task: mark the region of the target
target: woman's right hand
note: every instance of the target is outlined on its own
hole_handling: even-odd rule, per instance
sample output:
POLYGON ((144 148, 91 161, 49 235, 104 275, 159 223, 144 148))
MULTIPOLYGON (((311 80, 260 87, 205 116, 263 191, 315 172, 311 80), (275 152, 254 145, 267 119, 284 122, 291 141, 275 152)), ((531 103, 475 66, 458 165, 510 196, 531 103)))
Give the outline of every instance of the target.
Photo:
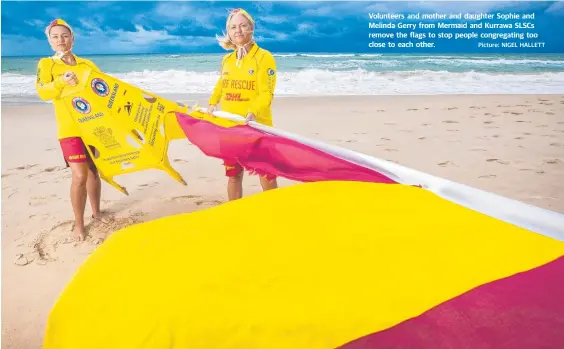
POLYGON ((78 80, 74 72, 70 71, 68 71, 63 74, 63 81, 67 84, 73 86, 77 85, 78 84, 78 80))
POLYGON ((217 107, 217 105, 213 104, 215 105, 210 104, 207 109, 207 113, 211 116, 214 117, 213 112, 216 111, 217 107))

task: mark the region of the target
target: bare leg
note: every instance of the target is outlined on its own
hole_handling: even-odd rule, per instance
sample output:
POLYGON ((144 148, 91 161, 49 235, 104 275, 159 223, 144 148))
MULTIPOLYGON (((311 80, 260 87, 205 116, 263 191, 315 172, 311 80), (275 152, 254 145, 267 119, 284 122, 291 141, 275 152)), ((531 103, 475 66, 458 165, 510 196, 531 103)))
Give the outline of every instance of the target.
POLYGON ((73 239, 80 241, 84 240, 86 236, 84 224, 84 216, 87 194, 86 186, 88 175, 88 167, 87 163, 68 163, 71 169, 72 175, 71 189, 70 192, 71 202, 75 218, 75 226, 73 232, 73 239))
POLYGON ((264 191, 270 190, 278 188, 277 180, 276 178, 272 180, 268 180, 266 176, 261 176, 260 179, 260 183, 263 190, 264 191))
POLYGON ((243 172, 242 172, 237 175, 238 176, 228 178, 228 184, 227 189, 228 193, 228 197, 230 201, 242 198, 243 191, 242 186, 243 176, 243 172))
POLYGON ((101 196, 101 180, 98 173, 89 168, 88 172, 88 176, 86 186, 87 192, 92 210, 92 214, 94 218, 101 218, 100 206, 101 196))

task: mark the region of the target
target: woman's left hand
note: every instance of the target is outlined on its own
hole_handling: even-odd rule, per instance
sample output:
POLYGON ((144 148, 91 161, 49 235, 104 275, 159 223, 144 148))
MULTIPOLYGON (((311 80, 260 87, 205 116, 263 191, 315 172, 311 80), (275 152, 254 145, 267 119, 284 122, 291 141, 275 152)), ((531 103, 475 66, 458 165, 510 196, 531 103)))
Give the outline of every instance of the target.
POLYGON ((251 113, 248 113, 246 116, 245 123, 248 123, 252 121, 256 121, 256 117, 255 114, 251 113))

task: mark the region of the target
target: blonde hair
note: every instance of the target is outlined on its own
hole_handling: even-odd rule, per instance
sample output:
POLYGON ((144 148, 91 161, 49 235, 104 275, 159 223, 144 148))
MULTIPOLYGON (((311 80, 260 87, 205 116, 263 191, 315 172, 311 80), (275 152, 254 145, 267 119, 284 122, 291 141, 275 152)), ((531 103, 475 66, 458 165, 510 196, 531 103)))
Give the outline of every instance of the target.
MULTIPOLYGON (((222 37, 216 34, 216 38, 219 44, 223 49, 228 50, 233 49, 231 50, 236 50, 237 46, 233 43, 229 36, 229 26, 233 18, 238 14, 242 14, 247 20, 250 24, 252 28, 253 33, 255 28, 254 21, 252 18, 245 10, 241 9, 234 9, 236 10, 231 10, 228 16, 226 21, 225 32, 222 31, 222 37)), ((252 35, 249 43, 255 43, 255 39, 252 35)))

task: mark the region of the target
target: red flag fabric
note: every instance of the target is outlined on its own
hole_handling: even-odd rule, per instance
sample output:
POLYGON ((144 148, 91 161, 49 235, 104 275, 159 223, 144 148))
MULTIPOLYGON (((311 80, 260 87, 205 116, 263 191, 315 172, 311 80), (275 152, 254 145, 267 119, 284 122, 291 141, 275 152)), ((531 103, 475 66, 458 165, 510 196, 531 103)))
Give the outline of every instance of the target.
POLYGON ((183 113, 177 113, 177 120, 186 137, 204 153, 209 156, 219 158, 225 161, 236 161, 248 171, 262 175, 274 175, 302 182, 324 181, 331 180, 388 183, 396 183, 394 180, 374 170, 354 164, 301 143, 261 131, 246 125, 237 125, 229 127, 224 127, 206 120, 199 119, 183 113))
POLYGON ((393 327, 361 338, 339 347, 339 349, 397 349, 401 348, 420 349, 528 349, 532 348, 561 349, 564 345, 564 256, 551 262, 528 271, 482 285, 431 309, 419 316, 405 321, 393 327))

